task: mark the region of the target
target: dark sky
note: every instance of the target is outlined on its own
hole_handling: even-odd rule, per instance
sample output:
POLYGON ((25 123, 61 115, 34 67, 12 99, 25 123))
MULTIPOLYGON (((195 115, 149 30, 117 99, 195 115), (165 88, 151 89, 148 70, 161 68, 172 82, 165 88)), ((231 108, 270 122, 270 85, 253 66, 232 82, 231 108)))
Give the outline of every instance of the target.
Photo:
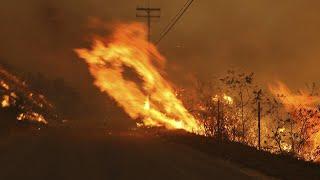
MULTIPOLYGON (((261 82, 268 82, 277 79, 282 80, 294 87, 302 86, 305 82, 318 81, 318 73, 320 49, 320 13, 319 9, 320 1, 316 0, 226 0, 195 0, 193 5, 181 20, 159 46, 160 51, 168 58, 168 71, 172 81, 186 82, 190 74, 204 79, 213 76, 219 75, 230 68, 240 68, 247 71, 254 71, 261 82)), ((62 77, 74 87, 81 90, 83 96, 88 99, 100 99, 96 94, 96 89, 91 85, 92 81, 84 63, 78 59, 73 51, 74 48, 86 46, 88 38, 94 33, 87 25, 90 18, 99 18, 106 22, 143 20, 135 18, 135 8, 139 5, 145 5, 147 1, 139 0, 32 0, 25 1, 16 0, 2 1, 0 8, 0 58, 10 64, 25 71, 34 71, 43 73, 51 77, 62 77)), ((151 6, 162 8, 162 18, 153 22, 153 39, 157 39, 161 30, 182 6, 186 2, 183 0, 151 0, 151 6)))

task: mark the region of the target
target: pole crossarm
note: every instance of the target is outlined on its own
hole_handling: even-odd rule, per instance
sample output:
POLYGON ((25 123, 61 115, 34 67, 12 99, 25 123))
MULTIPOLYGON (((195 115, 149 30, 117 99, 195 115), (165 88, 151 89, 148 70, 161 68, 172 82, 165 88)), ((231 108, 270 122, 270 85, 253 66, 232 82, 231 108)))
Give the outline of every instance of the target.
POLYGON ((162 16, 157 15, 159 16, 155 15, 149 15, 151 16, 145 15, 141 15, 137 14, 136 17, 141 17, 146 18, 150 17, 151 18, 159 18, 162 16))
POLYGON ((139 8, 139 7, 135 9, 138 11, 161 11, 161 9, 159 8, 139 8))
POLYGON ((161 11, 161 9, 159 8, 148 8, 150 7, 146 8, 139 7, 137 8, 136 9, 137 12, 136 17, 141 18, 145 18, 147 19, 148 35, 148 40, 150 43, 151 39, 151 19, 156 18, 160 18, 160 15, 154 13, 160 13, 161 11), (140 14, 143 13, 145 14, 140 14))

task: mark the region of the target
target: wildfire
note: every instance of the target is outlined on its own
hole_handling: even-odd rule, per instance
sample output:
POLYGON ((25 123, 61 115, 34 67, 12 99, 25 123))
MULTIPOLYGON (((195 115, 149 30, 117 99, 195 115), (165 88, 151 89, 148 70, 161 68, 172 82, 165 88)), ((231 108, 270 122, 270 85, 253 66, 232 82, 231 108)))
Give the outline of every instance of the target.
POLYGON ((8 84, 3 81, 0 81, 0 86, 6 90, 9 90, 10 88, 8 84))
POLYGON ((269 90, 270 90, 272 94, 279 97, 286 107, 286 108, 291 109, 289 108, 306 107, 313 107, 318 104, 320 104, 320 97, 318 96, 313 96, 304 91, 299 91, 299 93, 293 93, 285 84, 281 82, 277 82, 276 85, 269 85, 269 90))
POLYGON ((149 97, 148 97, 145 103, 144 108, 146 111, 150 110, 150 102, 149 97))
POLYGON ((10 72, 0 65, 0 103, 1 103, 0 107, 3 108, 11 107, 16 110, 19 114, 15 117, 19 121, 30 121, 37 122, 45 124, 49 124, 45 117, 49 116, 53 117, 54 113, 54 108, 52 104, 42 95, 37 93, 30 89, 25 81, 23 81, 17 76, 10 72))
MULTIPOLYGON (((317 95, 313 95, 301 90, 296 93, 294 93, 284 84, 278 81, 277 85, 269 85, 269 88, 273 95, 275 95, 283 104, 286 110, 290 115, 290 117, 295 124, 292 128, 293 134, 299 134, 299 136, 295 137, 291 135, 294 139, 301 142, 300 144, 304 144, 305 146, 300 152, 304 157, 312 159, 313 157, 312 153, 317 152, 320 145, 320 139, 317 137, 320 137, 320 125, 319 121, 320 115, 319 111, 320 97, 317 95)), ((290 145, 283 143, 283 150, 291 150, 293 147, 290 145)), ((284 128, 280 128, 278 132, 283 133, 287 130, 284 128)))
POLYGON ((214 102, 218 102, 220 100, 227 104, 232 105, 233 103, 233 98, 225 94, 224 93, 221 97, 218 95, 213 96, 212 99, 214 102))
POLYGON ((94 83, 101 91, 109 94, 125 111, 130 117, 137 120, 140 118, 145 126, 163 126, 169 129, 183 129, 189 132, 200 134, 204 134, 204 128, 186 109, 181 102, 176 96, 173 89, 168 81, 166 81, 160 73, 160 69, 155 64, 163 66, 165 59, 158 51, 155 46, 147 41, 146 30, 144 26, 138 23, 118 25, 115 30, 110 42, 105 43, 101 40, 95 39, 91 50, 87 49, 77 49, 76 51, 79 56, 86 61, 90 72, 95 79, 94 83), (140 83, 126 79, 124 74, 127 68, 132 69, 143 83, 140 83))
POLYGON ((1 104, 2 108, 9 107, 10 105, 10 97, 8 95, 4 95, 2 98, 2 100, 1 104))
POLYGON ((233 104, 233 100, 232 97, 228 96, 224 94, 223 98, 227 104, 231 104, 229 105, 233 104))
POLYGON ((33 112, 29 112, 27 113, 22 113, 18 115, 17 120, 21 121, 26 120, 33 121, 45 124, 49 124, 48 123, 43 116, 37 113, 33 112))

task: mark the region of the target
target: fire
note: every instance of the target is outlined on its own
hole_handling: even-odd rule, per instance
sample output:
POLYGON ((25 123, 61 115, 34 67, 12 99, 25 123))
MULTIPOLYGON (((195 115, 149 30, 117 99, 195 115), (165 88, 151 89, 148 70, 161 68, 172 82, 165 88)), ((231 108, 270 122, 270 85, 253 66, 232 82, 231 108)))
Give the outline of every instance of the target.
POLYGON ((150 110, 150 102, 149 97, 148 97, 145 103, 144 108, 146 111, 150 110))
POLYGON ((306 92, 304 91, 299 91, 299 93, 293 93, 285 84, 281 82, 277 82, 276 85, 269 85, 269 89, 273 95, 278 96, 284 104, 288 109, 292 108, 296 108, 300 106, 307 107, 313 107, 318 104, 320 104, 320 97, 318 96, 312 96, 306 92))
POLYGON ((224 102, 225 104, 232 105, 234 103, 233 98, 225 94, 221 95, 223 96, 216 95, 212 97, 212 99, 214 102, 218 102, 220 100, 224 102))
POLYGON ((2 100, 1 104, 2 108, 9 107, 10 105, 10 97, 8 95, 4 95, 2 98, 2 100))
POLYGON ((233 104, 233 100, 232 97, 228 96, 229 95, 224 94, 223 98, 227 104, 231 104, 229 105, 233 104))
POLYGON ((45 117, 59 117, 55 115, 54 108, 52 104, 46 99, 44 95, 39 94, 30 89, 25 81, 21 80, 20 78, 9 71, 5 68, 0 65, 0 98, 1 108, 5 108, 10 107, 16 111, 17 113, 16 119, 19 121, 30 121, 37 122, 45 124, 49 124, 45 117))
POLYGON ((9 90, 10 88, 8 84, 3 81, 0 81, 0 86, 6 90, 9 90))
POLYGON ((76 52, 87 64, 90 72, 95 80, 94 84, 102 91, 110 95, 125 111, 130 117, 137 120, 140 118, 145 126, 163 126, 169 129, 183 129, 189 132, 200 134, 204 134, 204 128, 186 109, 180 100, 176 96, 173 89, 168 81, 161 75, 160 70, 155 64, 163 67, 165 60, 163 56, 158 51, 155 46, 147 41, 146 29, 143 25, 136 23, 119 25, 115 29, 114 33, 110 41, 105 43, 101 40, 95 39, 91 50, 87 49, 77 49, 76 52), (134 71, 142 82, 140 83, 126 79, 124 74, 127 67, 134 71))
POLYGON ((22 121, 26 120, 33 121, 45 124, 49 124, 48 123, 43 116, 37 113, 33 112, 29 112, 27 113, 22 113, 18 115, 17 120, 22 121))
MULTIPOLYGON (((317 152, 320 145, 320 139, 318 138, 320 135, 320 124, 319 120, 320 116, 319 109, 320 100, 320 96, 311 94, 301 90, 296 93, 292 92, 284 83, 278 82, 277 85, 270 85, 269 88, 273 95, 274 95, 282 102, 292 121, 295 123, 293 127, 293 132, 300 135, 299 137, 295 137, 295 139, 302 142, 304 146, 300 152, 304 158, 314 159, 313 158, 312 152, 317 152), (306 139, 303 141, 300 140, 306 139)), ((289 150, 293 148, 291 145, 285 144, 283 148, 289 150)), ((287 130, 284 128, 280 128, 278 132, 283 133, 287 130)))

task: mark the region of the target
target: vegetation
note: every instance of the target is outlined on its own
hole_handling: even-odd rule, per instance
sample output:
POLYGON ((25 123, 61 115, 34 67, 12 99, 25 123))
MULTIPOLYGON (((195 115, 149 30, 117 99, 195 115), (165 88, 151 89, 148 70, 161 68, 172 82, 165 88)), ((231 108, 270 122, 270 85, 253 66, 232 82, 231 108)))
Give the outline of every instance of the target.
POLYGON ((203 122, 206 130, 206 135, 222 141, 230 141, 237 142, 254 147, 259 148, 258 141, 259 134, 261 137, 261 149, 274 153, 281 154, 285 154, 306 160, 317 161, 319 157, 320 144, 317 139, 320 125, 318 103, 320 103, 315 84, 308 88, 308 92, 302 91, 292 92, 283 85, 280 84, 278 89, 271 91, 264 89, 257 84, 253 73, 238 73, 235 71, 228 71, 224 77, 215 79, 207 82, 198 82, 195 90, 188 92, 184 91, 180 94, 190 94, 181 96, 188 109, 199 119, 203 122), (258 121, 258 112, 261 116, 261 127, 259 130, 258 121), (261 104, 261 108, 258 108, 258 104, 261 104))
POLYGON ((52 123, 61 123, 61 119, 71 118, 76 112, 77 105, 79 105, 80 99, 76 92, 72 88, 68 87, 62 79, 51 80, 46 78, 40 74, 30 74, 26 75, 22 73, 15 73, 16 71, 11 67, 7 65, 0 65, 0 112, 1 122, 0 133, 4 133, 6 134, 14 127, 18 124, 29 124, 36 125, 47 124, 49 120, 52 123))

